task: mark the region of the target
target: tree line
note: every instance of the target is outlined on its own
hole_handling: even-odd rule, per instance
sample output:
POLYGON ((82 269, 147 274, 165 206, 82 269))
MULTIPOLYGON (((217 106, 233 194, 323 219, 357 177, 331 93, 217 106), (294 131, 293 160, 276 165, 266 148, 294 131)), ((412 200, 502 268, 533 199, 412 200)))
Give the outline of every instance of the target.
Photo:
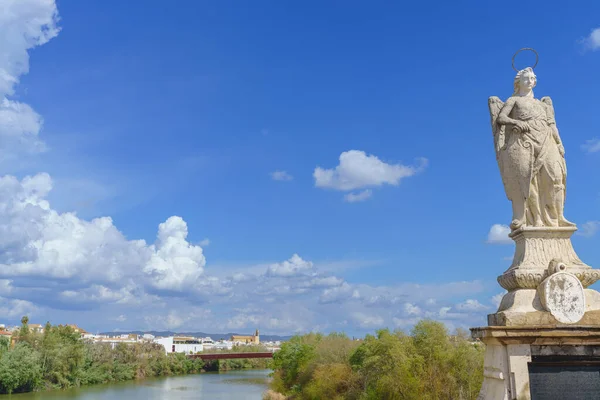
POLYGON ((465 400, 476 399, 483 380, 483 365, 484 345, 470 341, 468 332, 460 330, 451 336, 443 323, 427 320, 415 324, 409 335, 401 331, 380 330, 374 335, 367 335, 364 340, 355 341, 340 333, 333 333, 326 336, 314 333, 293 337, 290 341, 283 343, 280 350, 274 354, 272 366, 274 371, 270 391, 265 394, 264 400, 294 399, 301 400, 329 399, 334 400, 465 400))
POLYGON ((135 343, 129 344, 119 343, 113 349, 110 344, 94 343, 80 339, 82 335, 68 326, 53 326, 47 323, 42 334, 29 330, 27 318, 24 316, 13 347, 5 336, 0 339, 0 393, 11 393, 64 388, 161 376, 197 373, 203 369, 204 363, 199 359, 190 359, 181 353, 165 354, 164 346, 154 343, 135 343))

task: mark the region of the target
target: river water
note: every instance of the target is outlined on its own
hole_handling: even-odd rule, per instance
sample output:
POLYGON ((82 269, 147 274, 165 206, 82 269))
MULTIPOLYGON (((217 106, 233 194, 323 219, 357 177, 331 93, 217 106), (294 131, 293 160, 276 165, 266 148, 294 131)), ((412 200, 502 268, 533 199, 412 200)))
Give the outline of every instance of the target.
POLYGON ((261 400, 263 392, 267 390, 269 370, 244 370, 219 373, 207 373, 172 377, 148 379, 139 381, 103 385, 99 385, 61 391, 53 391, 0 396, 0 399, 29 400, 118 400, 122 399, 131 400, 190 400, 194 399, 211 400, 261 400))

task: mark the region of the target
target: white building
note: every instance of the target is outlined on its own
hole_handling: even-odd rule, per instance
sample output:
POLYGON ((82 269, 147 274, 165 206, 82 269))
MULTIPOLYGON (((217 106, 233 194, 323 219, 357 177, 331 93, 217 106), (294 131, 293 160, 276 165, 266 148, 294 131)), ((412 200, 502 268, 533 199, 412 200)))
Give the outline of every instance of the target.
POLYGON ((215 344, 215 343, 212 338, 208 337, 206 337, 201 339, 202 344, 204 349, 209 349, 214 348, 215 344))
POLYGON ((214 349, 223 350, 231 350, 233 347, 234 343, 230 341, 220 341, 215 343, 214 343, 213 347, 214 349))
POLYGON ((154 342, 163 345, 166 353, 178 353, 193 354, 203 351, 203 346, 201 340, 191 337, 172 337, 158 338, 154 339, 154 342))

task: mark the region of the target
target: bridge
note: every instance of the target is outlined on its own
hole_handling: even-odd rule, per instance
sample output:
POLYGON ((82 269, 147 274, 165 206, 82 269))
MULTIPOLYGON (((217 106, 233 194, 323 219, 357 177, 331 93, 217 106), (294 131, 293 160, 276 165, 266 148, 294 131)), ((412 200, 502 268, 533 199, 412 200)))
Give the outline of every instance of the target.
POLYGON ((190 358, 195 359, 199 358, 203 360, 208 360, 231 359, 238 359, 261 358, 273 358, 273 352, 247 352, 245 353, 207 353, 191 354, 186 357, 190 358))

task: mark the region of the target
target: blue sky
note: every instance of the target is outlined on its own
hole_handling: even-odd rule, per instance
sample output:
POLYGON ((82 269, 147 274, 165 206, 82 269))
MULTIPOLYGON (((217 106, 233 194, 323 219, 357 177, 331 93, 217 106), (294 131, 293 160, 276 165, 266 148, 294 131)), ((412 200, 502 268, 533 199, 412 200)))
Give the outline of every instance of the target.
MULTIPOLYGON (((597 95, 600 85, 600 5, 589 2, 546 2, 543 8, 506 1, 501 10, 478 2, 401 4, 385 2, 201 2, 182 0, 176 6, 157 1, 136 2, 106 1, 3 0, 0 4, 0 42, 6 50, 0 57, 0 168, 0 263, 2 267, 0 305, 7 324, 16 323, 25 312, 33 322, 76 323, 89 330, 167 329, 283 333, 342 330, 359 335, 383 326, 405 329, 424 316, 444 321, 450 328, 482 325, 502 292, 495 278, 509 266, 513 247, 502 234, 489 240, 491 226, 508 224, 511 215, 494 156, 487 100, 492 94, 506 99, 512 92, 511 56, 520 47, 534 47, 539 53, 537 97, 552 95, 569 167, 566 216, 581 227, 573 242, 580 257, 592 267, 600 262, 596 231, 600 224, 600 139, 597 95)), ((517 60, 518 68, 532 64, 532 55, 524 53, 517 60)))

